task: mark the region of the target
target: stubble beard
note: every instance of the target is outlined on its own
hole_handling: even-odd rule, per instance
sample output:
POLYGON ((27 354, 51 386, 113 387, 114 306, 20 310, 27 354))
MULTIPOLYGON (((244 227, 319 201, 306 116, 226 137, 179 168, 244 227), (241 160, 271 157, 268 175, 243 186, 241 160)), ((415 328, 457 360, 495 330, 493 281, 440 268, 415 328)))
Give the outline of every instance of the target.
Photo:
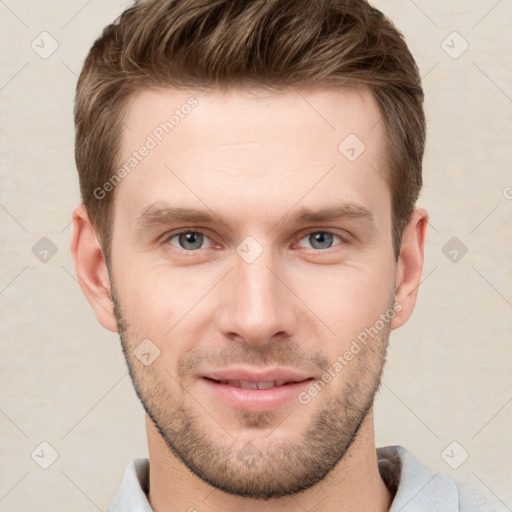
MULTIPOLYGON (((303 432, 293 436, 279 434, 279 421, 284 425, 293 421, 293 410, 285 420, 278 420, 273 412, 239 412, 240 425, 244 427, 244 434, 237 436, 229 433, 219 420, 200 404, 201 397, 194 397, 181 383, 179 377, 187 363, 181 365, 177 377, 161 366, 144 367, 133 353, 139 339, 131 330, 114 295, 114 309, 123 351, 135 391, 145 410, 172 454, 199 478, 213 487, 229 494, 248 498, 266 500, 296 494, 308 489, 324 479, 343 458, 356 438, 362 424, 372 408, 375 396, 379 388, 389 340, 390 328, 388 324, 354 358, 312 402, 325 401, 323 405, 316 408, 303 432), (347 371, 351 377, 335 389, 336 379, 342 380, 347 371), (263 439, 257 434, 265 427, 271 432, 263 439)), ((297 402, 296 407, 308 407, 297 402)))

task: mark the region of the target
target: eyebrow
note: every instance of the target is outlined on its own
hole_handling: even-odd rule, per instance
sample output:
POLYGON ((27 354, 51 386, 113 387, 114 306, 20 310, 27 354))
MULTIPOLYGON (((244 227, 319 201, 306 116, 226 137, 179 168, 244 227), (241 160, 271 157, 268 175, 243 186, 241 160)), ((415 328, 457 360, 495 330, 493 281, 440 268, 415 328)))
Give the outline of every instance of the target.
MULTIPOLYGON (((139 228, 144 229, 155 226, 184 222, 194 224, 216 224, 221 225, 233 232, 232 226, 219 215, 209 209, 207 210, 179 207, 157 203, 145 208, 137 218, 136 223, 139 228)), ((302 207, 293 213, 293 209, 281 217, 271 229, 281 222, 286 225, 326 222, 344 219, 366 220, 374 224, 374 217, 371 211, 361 205, 354 203, 347 203, 340 205, 327 207, 316 210, 302 207)))
POLYGON ((373 223, 374 218, 372 212, 364 206, 354 203, 346 203, 341 205, 323 208, 318 210, 313 210, 305 208, 302 208, 293 214, 290 213, 284 216, 284 219, 289 218, 285 223, 298 224, 313 222, 326 222, 345 218, 352 219, 365 219, 373 223))
POLYGON ((211 210, 201 210, 192 208, 174 207, 169 205, 165 205, 161 203, 157 203, 145 208, 136 220, 136 224, 141 228, 146 228, 154 226, 170 224, 179 222, 192 223, 219 224, 224 226, 231 231, 232 229, 229 224, 211 210))

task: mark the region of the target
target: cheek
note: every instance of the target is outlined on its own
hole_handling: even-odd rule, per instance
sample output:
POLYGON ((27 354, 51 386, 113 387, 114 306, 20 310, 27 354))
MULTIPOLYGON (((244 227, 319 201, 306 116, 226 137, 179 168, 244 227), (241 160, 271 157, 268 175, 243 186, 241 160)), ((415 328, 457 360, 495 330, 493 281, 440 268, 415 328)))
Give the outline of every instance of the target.
POLYGON ((337 347, 347 344, 366 328, 373 326, 382 313, 386 311, 392 301, 393 283, 394 275, 389 269, 379 266, 324 268, 318 272, 312 271, 296 280, 297 284, 298 296, 303 297, 304 302, 335 334, 333 338, 337 347))
POLYGON ((194 271, 161 265, 156 267, 149 264, 147 260, 141 261, 134 258, 130 261, 125 260, 117 265, 114 280, 118 297, 122 306, 122 313, 129 326, 127 335, 129 343, 134 346, 144 339, 150 339, 161 350, 161 359, 170 371, 176 366, 176 361, 191 347, 191 340, 200 340, 200 323, 209 320, 208 300, 207 293, 218 278, 212 270, 206 269, 194 271))

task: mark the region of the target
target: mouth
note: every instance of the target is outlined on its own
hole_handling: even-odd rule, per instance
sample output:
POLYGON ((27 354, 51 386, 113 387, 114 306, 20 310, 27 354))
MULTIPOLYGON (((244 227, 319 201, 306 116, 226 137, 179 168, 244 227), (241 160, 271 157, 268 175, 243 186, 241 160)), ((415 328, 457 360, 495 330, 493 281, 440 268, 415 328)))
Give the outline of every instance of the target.
POLYGON ((245 370, 230 369, 214 372, 210 372, 199 379, 208 394, 214 400, 218 400, 230 407, 246 411, 261 412, 274 410, 290 403, 297 403, 297 395, 314 380, 312 377, 290 370, 279 369, 270 371, 260 372, 245 370))
MULTIPOLYGON (((270 389, 290 384, 294 384, 302 381, 290 381, 282 380, 253 382, 255 381, 229 380, 220 380, 210 379, 206 376, 205 378, 214 382, 215 383, 239 388, 256 390, 270 389)), ((312 380, 310 379, 304 379, 307 380, 312 380)))

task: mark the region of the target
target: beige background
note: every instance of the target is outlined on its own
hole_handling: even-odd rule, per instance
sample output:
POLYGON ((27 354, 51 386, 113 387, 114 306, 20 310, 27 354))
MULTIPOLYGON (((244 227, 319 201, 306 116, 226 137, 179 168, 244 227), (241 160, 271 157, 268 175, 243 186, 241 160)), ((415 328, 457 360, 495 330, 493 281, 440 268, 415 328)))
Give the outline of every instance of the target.
MULTIPOLYGON (((79 201, 76 171, 74 166, 72 108, 76 78, 88 49, 104 25, 116 17, 129 2, 118 0, 1 0, 0 5, 0 36, 2 46, 0 92, 2 123, 0 223, 2 248, 0 284, 1 316, 1 431, 0 510, 93 512, 107 509, 117 492, 126 464, 133 458, 147 455, 143 414, 128 377, 117 336, 100 328, 77 284, 69 252, 70 212, 79 201), (31 250, 43 236, 55 243, 57 253, 44 263, 31 250), (46 30, 60 47, 45 60, 30 47, 33 40, 40 53, 52 49, 49 36, 37 36, 46 30), (45 440, 58 452, 58 459, 46 470, 36 463, 50 462, 51 448, 39 444, 45 440)), ((512 408, 511 364, 512 346, 512 173, 511 169, 512 71, 510 64, 512 0, 498 0, 429 2, 425 0, 380 0, 373 3, 389 15, 406 36, 424 77, 429 134, 425 165, 425 187, 420 203, 428 209, 431 219, 424 276, 416 311, 410 322, 392 335, 392 345, 383 385, 376 404, 377 444, 403 444, 430 469, 461 480, 479 483, 496 496, 496 510, 512 510, 511 430, 512 408), (458 262, 451 262, 442 249, 452 237, 459 239, 458 262), (445 460, 455 466, 465 453, 470 457, 457 469, 452 469, 445 460), (455 440, 458 444, 443 459, 442 452, 455 440), (468 249, 461 258, 460 243, 468 249)))

